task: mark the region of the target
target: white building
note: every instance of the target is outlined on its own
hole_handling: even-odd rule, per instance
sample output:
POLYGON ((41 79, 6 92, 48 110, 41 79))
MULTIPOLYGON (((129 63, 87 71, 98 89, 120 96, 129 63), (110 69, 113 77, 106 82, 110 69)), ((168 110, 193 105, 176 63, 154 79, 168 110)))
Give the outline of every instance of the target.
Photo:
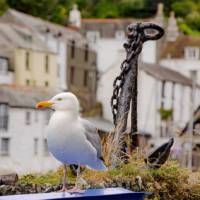
POLYGON ((10 69, 9 62, 7 55, 5 57, 5 51, 3 54, 1 49, 0 56, 1 54, 0 61, 0 84, 12 84, 13 82, 13 71, 10 69))
MULTIPOLYGON (((189 120, 190 112, 190 97, 192 82, 187 72, 183 72, 177 66, 172 67, 171 61, 170 57, 163 58, 162 56, 165 46, 167 40, 173 43, 179 35, 178 29, 174 20, 174 15, 172 12, 167 27, 167 34, 160 40, 147 42, 143 45, 143 49, 140 56, 138 84, 138 126, 140 131, 149 132, 153 135, 153 143, 160 144, 171 136, 175 136, 177 128, 184 127, 185 123, 189 120), (173 110, 172 119, 166 122, 161 121, 161 110, 168 111, 173 110)), ((103 109, 103 118, 112 122, 112 115, 110 101, 113 89, 113 81, 120 71, 120 65, 126 56, 125 51, 122 46, 125 40, 125 30, 130 23, 148 21, 158 23, 165 27, 163 11, 163 5, 159 4, 156 16, 153 18, 141 21, 142 20, 130 19, 82 19, 82 26, 85 34, 89 41, 91 46, 97 51, 98 57, 98 63, 99 79, 97 91, 97 100, 102 103, 103 109)), ((176 52, 177 48, 173 48, 174 52, 176 52)), ((192 66, 190 61, 188 65, 192 66)), ((197 49, 196 52, 198 54, 197 49)))
POLYGON ((55 169, 59 166, 59 163, 48 153, 46 137, 45 136, 45 129, 49 119, 50 115, 50 111, 46 110, 35 110, 35 104, 39 101, 46 99, 54 95, 53 93, 46 90, 42 90, 38 88, 24 87, 15 86, 11 85, 1 85, 0 88, 0 156, 0 172, 15 172, 21 174, 29 173, 34 172, 43 172, 55 169))
POLYGON ((82 35, 76 30, 71 29, 57 24, 52 23, 30 15, 11 9, 9 9, 1 18, 1 20, 8 22, 10 22, 20 24, 27 27, 44 42, 46 43, 46 44, 51 50, 52 51, 58 55, 57 66, 58 64, 58 71, 59 87, 62 91, 68 89, 67 84, 67 69, 68 65, 67 54, 67 44, 72 41, 75 41, 77 46, 80 46, 85 45, 86 41, 82 35))
MULTIPOLYGON (((192 84, 191 80, 178 72, 164 67, 156 64, 139 63, 138 84, 138 125, 139 131, 151 133, 153 137, 153 144, 160 144, 170 137, 173 136, 174 130, 182 125, 182 128, 189 119, 189 115, 190 89, 192 84), (166 125, 161 122, 159 110, 163 105, 163 109, 173 110, 173 121, 176 126, 167 131, 166 125), (180 91, 182 88, 186 91, 183 95, 180 91), (163 92, 163 81, 165 85, 165 89, 163 92), (182 108, 185 104, 184 111, 182 108), (163 130, 161 134, 161 126, 163 130)), ((112 94, 113 88, 113 82, 115 78, 120 72, 119 63, 121 63, 125 55, 125 51, 118 51, 118 58, 108 70, 102 74, 98 84, 98 97, 103 106, 103 117, 107 120, 112 121, 112 113, 110 103, 110 99, 112 94)), ((128 125, 130 128, 130 120, 128 125)))

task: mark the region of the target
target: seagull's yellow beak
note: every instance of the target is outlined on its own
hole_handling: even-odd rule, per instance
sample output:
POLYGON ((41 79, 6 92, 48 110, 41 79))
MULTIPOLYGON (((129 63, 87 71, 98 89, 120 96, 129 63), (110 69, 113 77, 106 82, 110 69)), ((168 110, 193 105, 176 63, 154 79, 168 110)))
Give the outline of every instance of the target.
POLYGON ((50 107, 54 104, 52 102, 48 101, 43 101, 41 102, 40 102, 36 104, 36 108, 40 109, 45 108, 52 108, 50 107))

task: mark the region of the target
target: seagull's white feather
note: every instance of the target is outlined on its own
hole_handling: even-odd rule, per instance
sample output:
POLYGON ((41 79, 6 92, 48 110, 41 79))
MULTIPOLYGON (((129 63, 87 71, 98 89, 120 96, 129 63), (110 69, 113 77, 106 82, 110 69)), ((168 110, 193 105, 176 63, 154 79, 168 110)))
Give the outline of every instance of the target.
POLYGON ((52 116, 49 123, 47 130, 47 139, 49 150, 53 155, 58 160, 65 164, 77 164, 86 165, 94 169, 103 170, 107 170, 101 159, 101 148, 100 139, 96 131, 95 127, 86 120, 79 117, 78 109, 78 101, 74 94, 68 93, 62 93, 52 98, 51 102, 54 103, 54 107, 55 111, 52 116))

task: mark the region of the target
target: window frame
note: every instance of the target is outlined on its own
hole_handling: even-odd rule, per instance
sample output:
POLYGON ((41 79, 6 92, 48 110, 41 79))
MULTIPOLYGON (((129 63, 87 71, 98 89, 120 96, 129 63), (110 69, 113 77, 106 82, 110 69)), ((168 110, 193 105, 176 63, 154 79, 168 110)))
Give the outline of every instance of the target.
POLYGON ((0 55, 0 74, 6 75, 8 73, 9 63, 9 59, 5 57, 1 56, 0 55), (1 61, 6 61, 3 63, 1 63, 1 61), (4 64, 4 66, 2 65, 1 64, 4 64))
POLYGON ((0 103, 0 121, 2 118, 2 121, 0 123, 0 130, 7 130, 8 129, 8 125, 9 113, 9 107, 8 103, 0 103), (6 107, 5 108, 5 110, 2 114, 1 112, 2 106, 6 107))
POLYGON ((31 112, 29 111, 25 111, 25 123, 26 125, 30 125, 31 123, 31 112))
POLYGON ((73 58, 75 58, 75 41, 73 39, 71 42, 71 58, 75 59, 73 58))
POLYGON ((0 152, 1 150, 1 156, 9 156, 10 154, 10 138, 8 137, 2 137, 1 140, 1 147, 0 152), (8 141, 7 146, 5 149, 7 150, 3 150, 3 140, 6 141, 4 140, 8 141))
POLYGON ((70 84, 74 85, 75 69, 75 66, 71 66, 70 69, 70 84))
POLYGON ((34 138, 34 141, 33 152, 35 156, 39 154, 39 139, 38 138, 34 138))
POLYGON ((44 156, 49 156, 49 153, 47 140, 46 137, 43 141, 43 152, 44 156))
POLYGON ((89 47, 87 43, 85 46, 84 58, 85 62, 88 62, 89 58, 89 47))
POLYGON ((25 62, 26 70, 29 71, 30 71, 30 52, 26 51, 25 56, 25 62))
POLYGON ((200 57, 200 49, 197 47, 189 46, 185 48, 185 58, 191 60, 198 60, 200 57))
POLYGON ((49 55, 45 55, 45 73, 47 73, 48 75, 49 71, 49 55))
POLYGON ((88 80, 89 74, 88 70, 84 70, 84 78, 83 83, 84 87, 88 87, 88 80))

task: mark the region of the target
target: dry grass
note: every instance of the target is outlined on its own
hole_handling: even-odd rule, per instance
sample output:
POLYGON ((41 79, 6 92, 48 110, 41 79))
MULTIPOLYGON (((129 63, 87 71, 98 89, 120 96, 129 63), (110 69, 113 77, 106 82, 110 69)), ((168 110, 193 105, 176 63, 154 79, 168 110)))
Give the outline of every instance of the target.
POLYGON ((142 190, 148 191, 154 194, 149 198, 155 200, 162 199, 175 200, 173 199, 180 200, 200 200, 200 172, 192 173, 186 169, 180 168, 176 162, 172 161, 167 162, 166 164, 159 169, 155 170, 148 170, 144 164, 143 160, 139 160, 134 157, 133 156, 128 164, 124 164, 113 169, 108 170, 107 172, 102 172, 92 171, 86 170, 82 176, 92 188, 116 187, 124 187, 130 189, 134 191, 141 191, 136 181, 136 177, 139 176, 142 178, 142 190))

